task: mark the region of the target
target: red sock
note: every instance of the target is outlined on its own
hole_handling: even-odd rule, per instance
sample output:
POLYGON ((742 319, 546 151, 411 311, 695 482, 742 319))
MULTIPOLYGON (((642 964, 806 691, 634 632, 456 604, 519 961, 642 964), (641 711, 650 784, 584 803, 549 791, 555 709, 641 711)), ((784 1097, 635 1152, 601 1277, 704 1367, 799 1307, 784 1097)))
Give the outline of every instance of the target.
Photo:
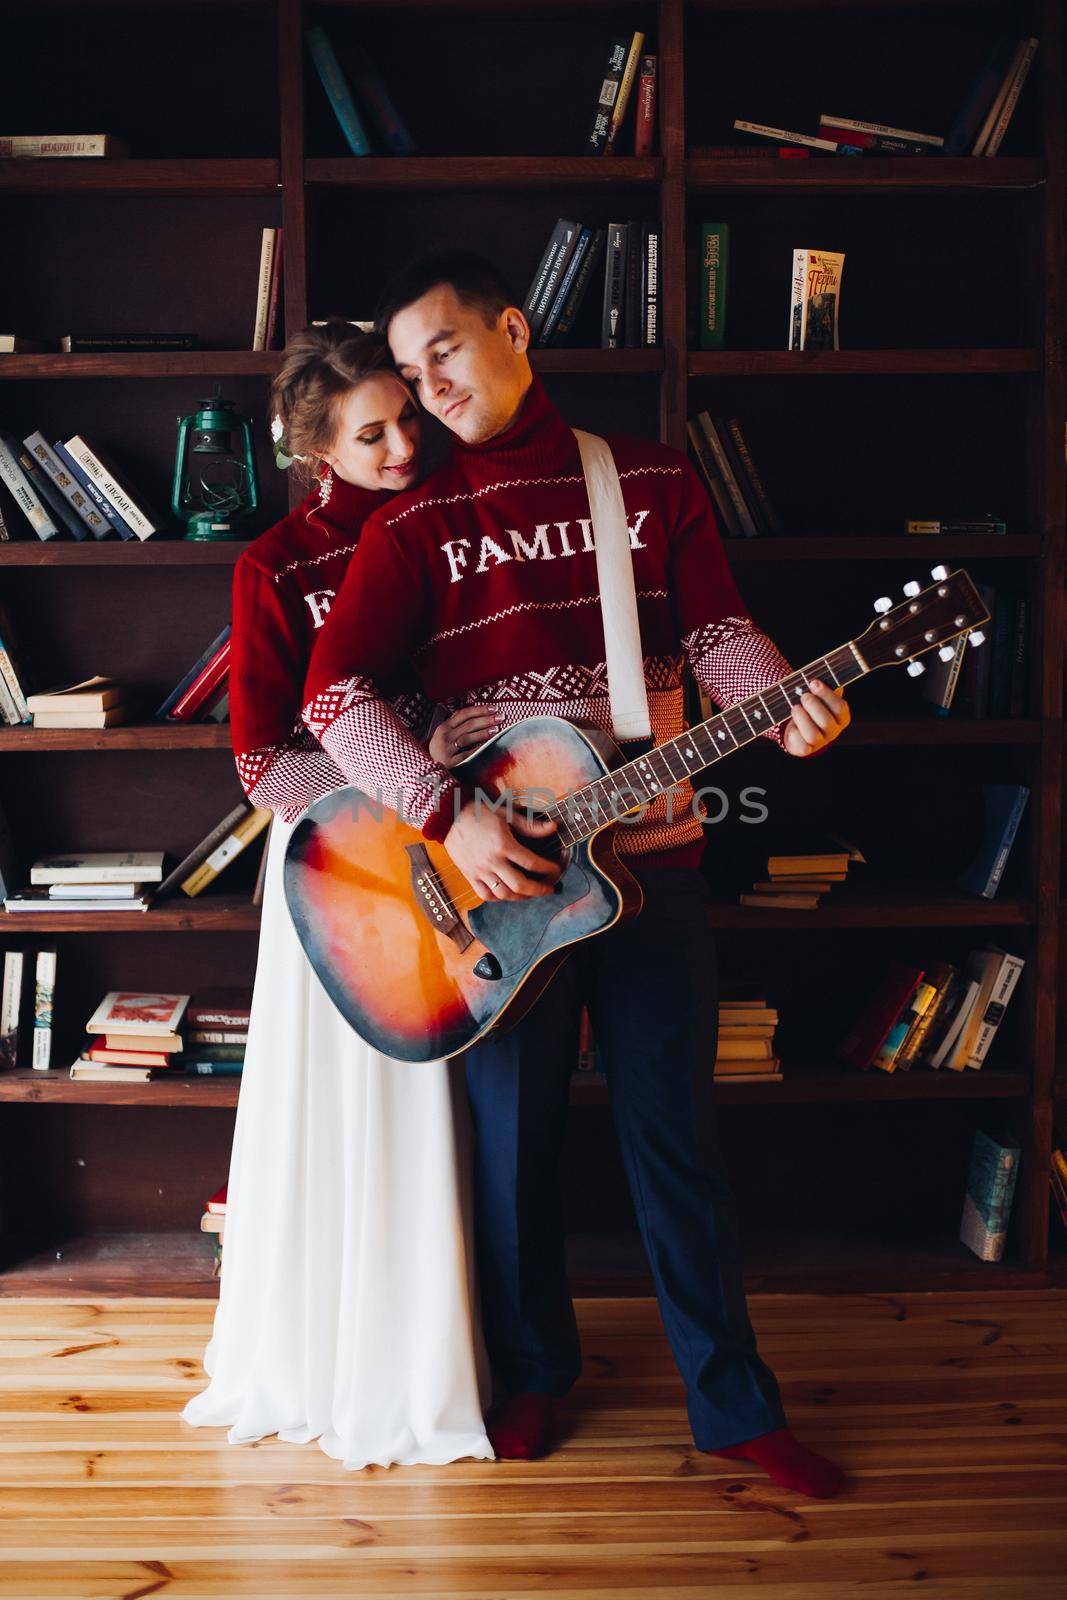
POLYGON ((522 1393, 508 1397, 494 1408, 487 1420, 487 1433, 498 1458, 532 1460, 544 1454, 549 1447, 558 1403, 557 1397, 540 1393, 522 1393))
POLYGON ((837 1494, 843 1485, 844 1474, 833 1462, 801 1444, 788 1428, 781 1428, 735 1446, 711 1452, 734 1459, 750 1461, 758 1465, 777 1483, 811 1497, 828 1498, 837 1494))

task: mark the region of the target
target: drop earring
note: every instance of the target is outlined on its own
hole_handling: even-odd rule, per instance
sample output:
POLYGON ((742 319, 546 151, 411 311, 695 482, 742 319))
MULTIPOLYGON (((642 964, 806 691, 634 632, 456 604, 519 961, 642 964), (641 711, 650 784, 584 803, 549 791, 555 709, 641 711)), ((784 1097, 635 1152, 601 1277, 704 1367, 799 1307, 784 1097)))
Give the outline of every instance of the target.
POLYGON ((320 509, 325 509, 331 496, 334 485, 334 478, 332 468, 327 464, 321 476, 319 493, 320 509))

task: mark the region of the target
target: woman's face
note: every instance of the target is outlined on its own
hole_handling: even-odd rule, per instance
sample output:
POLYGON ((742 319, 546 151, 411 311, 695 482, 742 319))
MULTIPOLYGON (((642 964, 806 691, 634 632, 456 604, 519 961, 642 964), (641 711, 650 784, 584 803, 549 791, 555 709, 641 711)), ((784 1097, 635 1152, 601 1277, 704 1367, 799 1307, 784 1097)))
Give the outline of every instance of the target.
POLYGON ((339 406, 337 431, 330 449, 324 453, 324 459, 342 479, 365 488, 399 490, 416 482, 420 426, 418 410, 403 382, 392 374, 382 372, 367 378, 350 390, 339 406))

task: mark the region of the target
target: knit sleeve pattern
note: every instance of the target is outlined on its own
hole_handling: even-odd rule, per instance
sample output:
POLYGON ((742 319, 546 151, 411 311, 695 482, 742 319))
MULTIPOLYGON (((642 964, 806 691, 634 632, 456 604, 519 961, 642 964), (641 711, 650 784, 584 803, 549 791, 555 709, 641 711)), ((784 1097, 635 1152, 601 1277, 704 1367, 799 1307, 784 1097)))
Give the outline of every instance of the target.
MULTIPOLYGON (((777 682, 791 671, 790 664, 770 638, 746 615, 729 616, 694 629, 683 637, 682 644, 691 669, 699 684, 713 701, 724 709, 739 702, 777 682)), ((783 747, 787 721, 764 730, 761 735, 783 747)))

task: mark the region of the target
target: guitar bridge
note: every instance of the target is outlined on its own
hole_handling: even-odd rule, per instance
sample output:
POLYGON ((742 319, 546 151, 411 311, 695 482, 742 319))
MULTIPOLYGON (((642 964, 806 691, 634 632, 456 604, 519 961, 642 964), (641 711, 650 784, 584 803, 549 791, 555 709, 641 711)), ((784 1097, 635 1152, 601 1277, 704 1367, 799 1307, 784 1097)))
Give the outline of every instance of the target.
POLYGON ((453 941, 461 951, 467 950, 474 938, 459 916, 430 859, 425 845, 413 844, 405 847, 409 858, 412 885, 416 904, 434 929, 453 941))

